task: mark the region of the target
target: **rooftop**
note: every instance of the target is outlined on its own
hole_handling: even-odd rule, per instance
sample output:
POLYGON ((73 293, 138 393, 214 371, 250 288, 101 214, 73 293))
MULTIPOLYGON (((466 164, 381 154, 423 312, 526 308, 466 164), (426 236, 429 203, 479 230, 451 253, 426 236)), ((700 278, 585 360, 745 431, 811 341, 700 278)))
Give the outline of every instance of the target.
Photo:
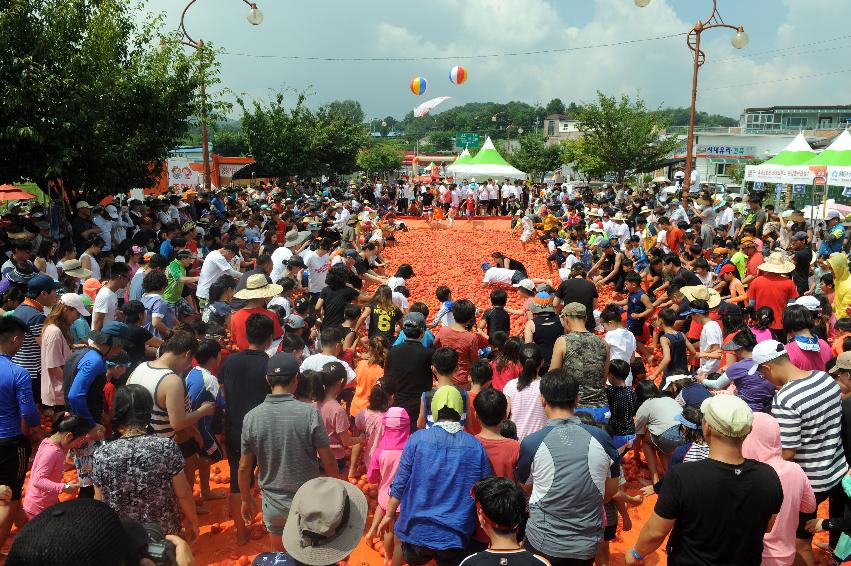
POLYGON ((790 106, 778 106, 745 108, 744 113, 756 112, 774 112, 787 110, 804 111, 830 111, 834 110, 839 111, 851 111, 851 105, 814 105, 796 106, 792 105, 790 106))

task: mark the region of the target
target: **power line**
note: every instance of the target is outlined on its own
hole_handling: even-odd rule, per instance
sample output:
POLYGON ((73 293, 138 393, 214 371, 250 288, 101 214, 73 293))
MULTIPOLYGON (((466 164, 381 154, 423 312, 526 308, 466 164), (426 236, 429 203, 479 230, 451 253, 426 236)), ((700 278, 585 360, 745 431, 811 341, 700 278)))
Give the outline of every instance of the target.
POLYGON ((715 87, 703 88, 699 89, 700 92, 719 90, 732 88, 736 88, 752 86, 758 86, 766 84, 789 81, 792 80, 821 77, 851 72, 851 68, 839 70, 804 75, 780 77, 780 78, 747 83, 743 83, 732 85, 727 85, 715 87))
POLYGON ((265 54, 246 53, 223 50, 222 54, 227 55, 256 58, 319 62, 400 62, 423 61, 467 60, 506 57, 514 57, 569 52, 621 46, 685 36, 685 32, 646 38, 642 38, 608 43, 582 46, 513 52, 484 54, 443 56, 403 57, 328 57, 297 55, 265 54))
MULTIPOLYGON (((829 43, 840 40, 851 39, 851 35, 844 35, 817 41, 793 45, 788 47, 749 53, 741 55, 736 55, 718 59, 709 59, 706 63, 719 63, 733 61, 746 60, 757 57, 761 57, 771 55, 777 55, 781 54, 787 56, 796 53, 785 53, 805 47, 809 47, 829 43)), ((841 49, 849 47, 846 45, 824 50, 841 49)), ((816 52, 821 50, 807 51, 808 52, 816 52)))

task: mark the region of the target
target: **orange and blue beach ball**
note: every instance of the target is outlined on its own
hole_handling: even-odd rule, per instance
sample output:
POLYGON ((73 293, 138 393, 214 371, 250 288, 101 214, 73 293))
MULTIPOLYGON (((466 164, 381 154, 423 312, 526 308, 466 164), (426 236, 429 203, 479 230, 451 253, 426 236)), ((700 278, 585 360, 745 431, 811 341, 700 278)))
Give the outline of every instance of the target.
POLYGON ((468 76, 467 70, 462 66, 455 66, 450 70, 449 77, 451 82, 457 85, 463 84, 467 80, 468 76))
POLYGON ((410 89, 413 94, 419 96, 425 94, 427 87, 427 82, 425 78, 426 77, 419 76, 412 78, 410 85, 410 89))

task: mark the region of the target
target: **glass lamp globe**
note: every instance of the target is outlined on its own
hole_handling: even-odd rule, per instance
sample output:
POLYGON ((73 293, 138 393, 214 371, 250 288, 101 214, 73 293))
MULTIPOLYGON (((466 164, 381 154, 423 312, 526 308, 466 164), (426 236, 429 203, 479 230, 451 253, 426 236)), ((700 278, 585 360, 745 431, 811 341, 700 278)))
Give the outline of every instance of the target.
POLYGON ((260 9, 255 5, 257 4, 252 4, 250 9, 246 16, 247 21, 252 25, 256 26, 261 24, 263 20, 263 15, 260 9))
POLYGON ((733 37, 731 41, 732 46, 737 49, 741 49, 745 47, 749 42, 749 37, 744 30, 740 28, 733 37))
POLYGON ((635 5, 641 8, 648 6, 651 0, 634 0, 635 5))

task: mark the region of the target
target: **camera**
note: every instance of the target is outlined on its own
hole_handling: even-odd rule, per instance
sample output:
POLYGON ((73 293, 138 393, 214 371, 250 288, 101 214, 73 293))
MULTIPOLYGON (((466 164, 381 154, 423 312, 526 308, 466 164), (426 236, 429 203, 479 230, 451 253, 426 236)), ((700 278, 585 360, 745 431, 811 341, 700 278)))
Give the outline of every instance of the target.
POLYGON ((164 538, 160 525, 156 523, 147 523, 143 525, 147 534, 148 542, 146 549, 143 550, 143 558, 147 558, 154 562, 157 566, 177 566, 176 551, 175 544, 164 538))

